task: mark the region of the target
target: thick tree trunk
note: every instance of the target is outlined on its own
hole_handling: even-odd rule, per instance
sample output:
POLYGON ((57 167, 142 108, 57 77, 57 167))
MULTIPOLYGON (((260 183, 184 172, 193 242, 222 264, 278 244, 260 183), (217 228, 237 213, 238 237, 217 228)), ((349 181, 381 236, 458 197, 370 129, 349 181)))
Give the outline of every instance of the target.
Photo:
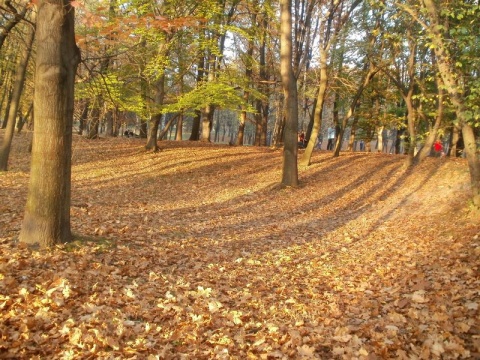
POLYGON ((213 119, 214 111, 215 109, 213 105, 207 105, 203 114, 202 123, 202 132, 201 141, 208 142, 210 142, 210 136, 212 129, 213 123, 213 119))
POLYGON ((292 63, 292 25, 291 0, 280 0, 281 10, 281 75, 285 98, 286 119, 285 123, 284 142, 282 177, 281 185, 294 187, 298 186, 298 167, 297 162, 298 146, 297 139, 298 117, 298 105, 297 82, 294 73, 292 63))
POLYGON ((152 116, 150 120, 150 124, 148 138, 145 147, 146 150, 152 150, 153 152, 157 152, 158 150, 158 146, 157 139, 159 126, 162 118, 162 114, 159 113, 152 116))
MULTIPOLYGON (((148 150, 151 150, 155 152, 158 151, 157 137, 159 125, 162 117, 162 113, 158 113, 153 115, 150 121, 150 125, 148 134, 147 141, 145 148, 148 150)), ((155 94, 154 98, 156 106, 162 106, 164 101, 165 95, 165 74, 163 73, 160 77, 156 83, 155 90, 155 94)))
POLYGON ((177 121, 176 132, 175 140, 178 141, 182 141, 183 139, 183 126, 184 114, 182 113, 180 113, 177 121))
POLYGON ((239 120, 238 133, 236 141, 236 145, 239 146, 243 146, 244 144, 244 133, 245 129, 246 121, 247 114, 246 111, 241 111, 239 120))
MULTIPOLYGON (((0 147, 0 171, 7 171, 8 167, 8 161, 15 128, 16 118, 20 103, 21 96, 23 89, 26 75, 26 71, 30 57, 35 33, 34 29, 29 29, 25 46, 20 57, 16 72, 16 77, 12 93, 12 96, 9 109, 9 113, 7 115, 7 124, 3 141, 0 147)), ((31 19, 35 21, 33 14, 31 19)))
POLYGON ((74 9, 68 0, 38 0, 37 42, 34 107, 36 120, 32 153, 30 181, 24 218, 19 238, 22 243, 38 243, 43 247, 70 241, 72 237, 70 225, 72 130, 74 102, 74 83, 76 68, 80 59, 80 53, 75 44, 74 23, 74 9))
POLYGON ((472 199, 474 206, 478 209, 480 209, 480 160, 478 154, 477 146, 474 132, 472 126, 468 122, 464 120, 462 128, 462 135, 464 143, 466 155, 469 167, 470 173, 472 193, 472 199))
POLYGON ((201 111, 197 110, 195 110, 195 115, 193 119, 191 134, 189 140, 192 141, 198 141, 199 139, 200 127, 201 115, 201 111))

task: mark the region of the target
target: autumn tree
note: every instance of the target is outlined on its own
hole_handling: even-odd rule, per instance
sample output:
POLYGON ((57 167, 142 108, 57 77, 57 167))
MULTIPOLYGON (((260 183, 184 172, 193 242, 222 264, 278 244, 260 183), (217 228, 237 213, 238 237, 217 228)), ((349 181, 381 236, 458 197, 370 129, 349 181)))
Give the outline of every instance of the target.
POLYGON ((80 60, 80 53, 75 43, 74 10, 69 0, 38 0, 38 6, 36 67, 34 107, 36 122, 34 132, 30 178, 26 207, 20 235, 20 241, 33 244, 37 243, 44 247, 59 243, 68 242, 72 238, 70 224, 71 162, 75 71, 80 60))
POLYGON ((319 55, 318 59, 319 63, 319 79, 313 119, 311 135, 304 153, 300 161, 301 166, 309 166, 312 154, 321 126, 324 106, 328 92, 329 71, 328 68, 332 48, 336 42, 341 31, 350 18, 352 14, 363 0, 343 0, 345 1, 320 2, 319 8, 320 24, 318 49, 319 55))

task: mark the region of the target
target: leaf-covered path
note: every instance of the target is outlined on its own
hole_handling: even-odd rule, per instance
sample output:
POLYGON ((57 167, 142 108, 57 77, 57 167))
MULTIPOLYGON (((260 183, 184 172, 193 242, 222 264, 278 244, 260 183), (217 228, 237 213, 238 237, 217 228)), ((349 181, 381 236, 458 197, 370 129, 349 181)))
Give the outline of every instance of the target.
POLYGON ((79 241, 47 251, 31 250, 16 242, 25 205, 28 171, 27 134, 15 137, 10 172, 0 175, 0 357, 20 359, 350 359, 436 359, 471 358, 480 357, 479 280, 480 218, 468 211, 469 175, 465 160, 430 158, 413 171, 403 169, 403 156, 358 153, 345 154, 334 160, 329 152, 314 153, 312 167, 300 170, 301 187, 297 189, 277 189, 281 168, 281 152, 265 149, 164 142, 160 153, 144 153, 141 140, 121 139, 93 141, 75 138, 73 157, 72 227, 79 241))

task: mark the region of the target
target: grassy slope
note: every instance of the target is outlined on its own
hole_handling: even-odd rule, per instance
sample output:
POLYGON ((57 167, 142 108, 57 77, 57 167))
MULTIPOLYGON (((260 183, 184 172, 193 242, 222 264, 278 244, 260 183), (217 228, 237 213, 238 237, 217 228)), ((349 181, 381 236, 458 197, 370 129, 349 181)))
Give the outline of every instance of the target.
POLYGON ((280 190, 274 185, 280 180, 281 152, 267 149, 241 148, 184 143, 162 142, 162 151, 155 154, 142 151, 142 141, 124 139, 92 141, 75 138, 73 160, 72 227, 79 241, 47 252, 33 252, 15 242, 20 226, 28 178, 27 138, 16 136, 10 172, 0 175, 0 310, 0 357, 29 358, 131 358, 213 358, 238 359, 353 358, 469 358, 480 356, 480 330, 478 320, 479 290, 480 218, 468 211, 468 170, 464 160, 431 158, 411 172, 403 168, 403 156, 355 153, 332 159, 330 153, 315 152, 312 167, 300 170, 301 188, 280 190))

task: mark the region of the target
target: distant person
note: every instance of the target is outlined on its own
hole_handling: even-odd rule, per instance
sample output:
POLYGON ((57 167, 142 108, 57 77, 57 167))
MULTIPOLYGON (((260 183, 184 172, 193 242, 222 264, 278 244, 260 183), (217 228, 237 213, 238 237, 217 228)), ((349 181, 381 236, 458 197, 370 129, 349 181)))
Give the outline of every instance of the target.
POLYGON ((303 149, 304 147, 305 149, 305 136, 304 132, 300 132, 302 133, 299 133, 297 138, 298 142, 298 147, 303 149))
POLYGON ((382 152, 388 153, 388 147, 389 135, 388 130, 384 129, 382 132, 382 152))
POLYGON ((327 150, 333 150, 334 145, 335 133, 335 129, 330 127, 330 128, 327 129, 327 136, 328 140, 327 145, 327 150))
POLYGON ((435 153, 435 157, 442 157, 444 156, 443 145, 441 141, 440 140, 436 140, 433 146, 434 151, 435 153))

